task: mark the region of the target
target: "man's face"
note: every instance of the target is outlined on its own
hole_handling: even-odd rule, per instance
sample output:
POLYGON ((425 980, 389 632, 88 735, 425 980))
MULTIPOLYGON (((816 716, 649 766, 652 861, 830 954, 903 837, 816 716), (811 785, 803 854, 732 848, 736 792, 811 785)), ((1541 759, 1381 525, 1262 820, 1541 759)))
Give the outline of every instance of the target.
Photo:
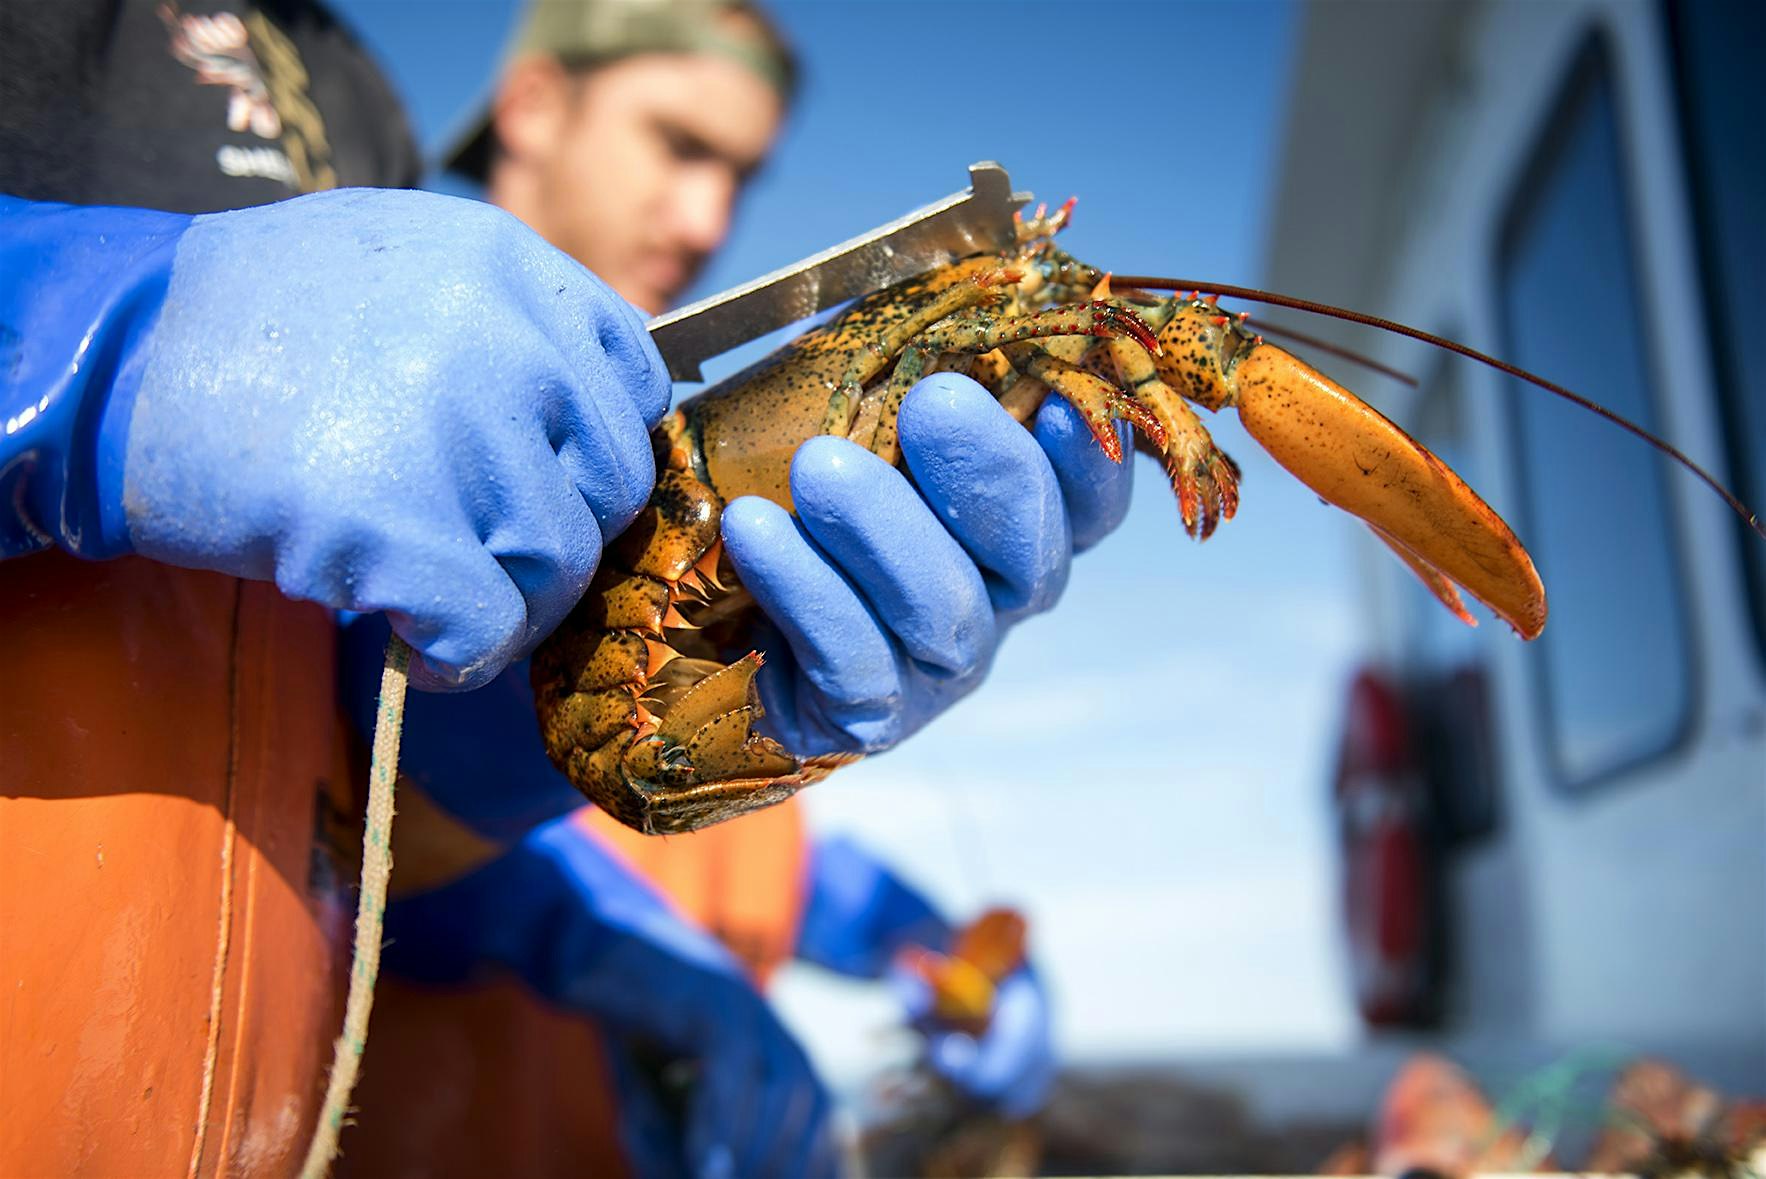
POLYGON ((716 55, 645 54, 619 60, 569 80, 557 133, 529 153, 534 177, 530 208, 518 211, 538 233, 585 265, 632 303, 655 315, 674 302, 725 237, 742 185, 768 152, 784 113, 778 92, 741 64, 716 55))

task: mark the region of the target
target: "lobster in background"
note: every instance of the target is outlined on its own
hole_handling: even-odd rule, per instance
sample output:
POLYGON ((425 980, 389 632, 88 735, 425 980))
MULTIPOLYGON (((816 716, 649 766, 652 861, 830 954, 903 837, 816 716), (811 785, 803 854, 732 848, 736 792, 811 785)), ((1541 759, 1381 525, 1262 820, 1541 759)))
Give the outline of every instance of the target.
MULTIPOLYGON (((1054 247, 1052 238, 1070 219, 1072 202, 1021 221, 1015 249, 961 260, 861 299, 836 318, 684 404, 654 431, 660 478, 638 521, 612 545, 580 605, 536 653, 531 671, 542 735, 551 759, 598 807, 647 834, 687 831, 780 801, 858 755, 797 756, 753 729, 761 710, 753 680, 762 656, 743 651, 756 607, 721 556, 719 524, 723 503, 742 494, 760 494, 790 510, 789 465, 797 446, 818 432, 844 436, 897 463, 896 414, 910 387, 929 372, 958 370, 982 382, 1019 421, 1028 421, 1051 391, 1070 401, 1110 457, 1123 458, 1114 420, 1127 420, 1167 470, 1188 533, 1203 540, 1238 508, 1238 466, 1216 447, 1194 409, 1237 408, 1250 435, 1321 498, 1361 517, 1454 615, 1475 626, 1458 588, 1483 602, 1526 640, 1541 633, 1547 612, 1544 589, 1526 551, 1503 520, 1437 457, 1346 389, 1250 330, 1211 297, 1149 294, 1166 280, 1110 278, 1054 247)), ((1635 427, 1558 387, 1452 343, 1379 319, 1352 317, 1457 350, 1556 391, 1641 434, 1635 427)), ((1241 290, 1270 301, 1350 316, 1336 310, 1241 290)), ((1679 452, 1652 441, 1716 486, 1679 452)))
POLYGON ((979 1037, 991 1023, 998 985, 1027 962, 1027 924, 1021 913, 1009 908, 988 909, 956 934, 948 953, 916 946, 904 951, 899 965, 927 985, 931 998, 930 1015, 941 1025, 979 1037))
MULTIPOLYGON (((1035 1119, 1015 1119, 963 1095, 924 1060, 905 1073, 884 1079, 875 1100, 884 1113, 865 1128, 860 1143, 868 1174, 938 1177, 1036 1175, 1042 1152, 1042 1136, 1035 1119)), ((978 1040, 987 1032, 994 1018, 1000 984, 1027 963, 1027 924, 1022 914, 1010 908, 990 908, 954 934, 948 953, 921 947, 909 947, 897 958, 897 968, 926 987, 929 1002, 921 1030, 958 1030, 978 1040)))

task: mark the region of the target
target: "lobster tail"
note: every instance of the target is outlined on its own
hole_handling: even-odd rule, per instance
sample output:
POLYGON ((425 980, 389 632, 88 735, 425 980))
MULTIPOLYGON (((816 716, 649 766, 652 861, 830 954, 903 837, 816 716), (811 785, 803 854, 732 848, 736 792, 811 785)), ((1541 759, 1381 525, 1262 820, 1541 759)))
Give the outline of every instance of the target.
POLYGON ((781 801, 850 758, 797 758, 753 728, 762 713, 753 679, 763 660, 756 652, 725 666, 707 645, 693 639, 697 627, 681 609, 699 614, 708 591, 716 588, 721 499, 684 470, 664 470, 647 509, 614 545, 580 604, 533 657, 532 680, 542 737, 552 761, 589 799, 622 823, 649 834, 688 831, 781 801))

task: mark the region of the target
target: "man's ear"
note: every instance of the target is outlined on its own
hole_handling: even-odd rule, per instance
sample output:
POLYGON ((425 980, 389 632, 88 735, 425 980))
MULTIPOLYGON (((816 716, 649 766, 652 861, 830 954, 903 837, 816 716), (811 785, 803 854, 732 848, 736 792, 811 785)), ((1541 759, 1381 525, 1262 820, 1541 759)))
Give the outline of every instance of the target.
POLYGON ((527 162, 545 156, 560 140, 570 111, 574 85, 570 74, 554 57, 544 54, 525 54, 513 60, 505 70, 493 103, 492 120, 497 142, 503 154, 516 162, 527 162))

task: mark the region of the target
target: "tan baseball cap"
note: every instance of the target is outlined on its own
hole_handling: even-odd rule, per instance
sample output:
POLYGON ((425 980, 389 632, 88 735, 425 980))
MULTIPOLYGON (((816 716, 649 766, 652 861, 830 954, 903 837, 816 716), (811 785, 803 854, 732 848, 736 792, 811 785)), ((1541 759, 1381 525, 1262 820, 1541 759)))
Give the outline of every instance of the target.
POLYGON ((447 139, 437 166, 483 183, 487 176, 493 143, 491 112, 500 77, 509 62, 522 54, 550 54, 569 68, 588 68, 641 53, 712 54, 727 57, 750 69, 790 101, 796 86, 796 63, 790 48, 763 10, 750 0, 529 0, 516 31, 504 53, 497 72, 457 133, 447 139))

